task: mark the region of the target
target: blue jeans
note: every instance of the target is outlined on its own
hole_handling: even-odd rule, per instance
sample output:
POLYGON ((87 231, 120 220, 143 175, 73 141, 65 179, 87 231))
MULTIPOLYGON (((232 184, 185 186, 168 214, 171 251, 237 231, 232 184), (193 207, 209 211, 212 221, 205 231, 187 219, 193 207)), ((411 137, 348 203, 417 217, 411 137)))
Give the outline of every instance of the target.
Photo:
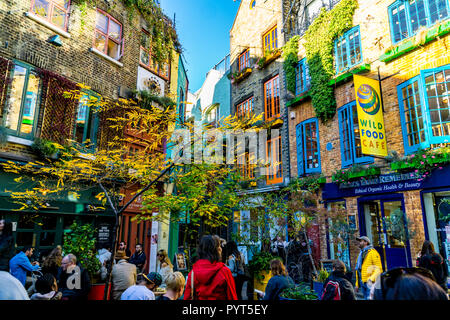
POLYGON ((361 289, 364 297, 364 300, 369 300, 370 296, 370 289, 367 285, 366 283, 362 283, 361 289))

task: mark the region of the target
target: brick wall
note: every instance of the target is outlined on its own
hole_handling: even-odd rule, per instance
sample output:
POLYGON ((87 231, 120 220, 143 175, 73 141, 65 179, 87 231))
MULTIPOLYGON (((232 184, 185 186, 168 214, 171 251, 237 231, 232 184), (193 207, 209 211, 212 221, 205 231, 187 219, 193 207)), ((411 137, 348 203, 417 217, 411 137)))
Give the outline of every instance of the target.
POLYGON ((285 87, 285 78, 283 68, 282 57, 279 58, 261 70, 253 68, 258 58, 263 57, 263 35, 276 25, 278 29, 278 49, 285 45, 282 32, 283 24, 281 9, 281 2, 277 0, 269 0, 250 10, 250 0, 242 0, 239 10, 230 33, 230 53, 231 71, 236 72, 238 68, 238 57, 245 49, 249 48, 250 52, 250 66, 253 70, 249 77, 238 84, 233 84, 231 88, 231 115, 235 113, 237 105, 252 96, 254 97, 253 113, 258 114, 265 113, 264 104, 264 83, 274 76, 279 75, 280 87, 280 116, 284 123, 279 129, 282 141, 282 159, 283 177, 286 178, 290 176, 289 157, 290 150, 289 149, 287 125, 287 113, 284 107, 286 99, 283 93, 286 92, 285 87))

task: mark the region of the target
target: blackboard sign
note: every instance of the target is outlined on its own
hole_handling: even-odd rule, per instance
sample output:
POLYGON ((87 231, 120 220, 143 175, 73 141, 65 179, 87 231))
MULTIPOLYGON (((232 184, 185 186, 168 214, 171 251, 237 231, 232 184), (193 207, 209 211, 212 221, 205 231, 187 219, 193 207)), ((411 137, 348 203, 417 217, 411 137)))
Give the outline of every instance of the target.
POLYGON ((321 268, 325 270, 329 273, 330 273, 334 270, 333 269, 332 265, 334 260, 330 260, 326 259, 328 260, 322 259, 324 260, 320 260, 321 264, 321 268))
POLYGON ((111 225, 103 223, 105 224, 100 224, 98 227, 98 231, 97 244, 99 248, 103 247, 104 246, 110 246, 111 244, 111 233, 110 226, 111 225))

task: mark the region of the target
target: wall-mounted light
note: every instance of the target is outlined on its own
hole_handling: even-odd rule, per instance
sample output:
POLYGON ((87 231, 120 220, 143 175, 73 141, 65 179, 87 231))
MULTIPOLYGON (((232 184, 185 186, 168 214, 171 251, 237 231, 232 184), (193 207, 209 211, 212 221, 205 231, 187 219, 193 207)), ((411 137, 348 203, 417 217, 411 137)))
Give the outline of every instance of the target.
POLYGON ((53 35, 55 36, 51 36, 48 40, 48 42, 57 46, 62 46, 62 42, 60 36, 58 35, 53 35))

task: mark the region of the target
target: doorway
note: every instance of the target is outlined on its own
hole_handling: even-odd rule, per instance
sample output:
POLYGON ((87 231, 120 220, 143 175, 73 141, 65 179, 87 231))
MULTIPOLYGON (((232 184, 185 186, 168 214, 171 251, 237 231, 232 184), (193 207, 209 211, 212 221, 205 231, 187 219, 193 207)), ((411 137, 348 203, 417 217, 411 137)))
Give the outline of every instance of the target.
POLYGON ((358 207, 361 224, 360 231, 361 235, 365 235, 370 238, 374 247, 379 253, 382 261, 383 269, 388 270, 398 267, 411 267, 411 262, 410 246, 408 238, 408 232, 406 224, 404 225, 406 237, 402 238, 398 233, 392 233, 385 220, 390 218, 393 213, 399 210, 403 213, 403 223, 406 219, 403 198, 398 197, 389 199, 378 199, 362 201, 358 201, 358 207))

